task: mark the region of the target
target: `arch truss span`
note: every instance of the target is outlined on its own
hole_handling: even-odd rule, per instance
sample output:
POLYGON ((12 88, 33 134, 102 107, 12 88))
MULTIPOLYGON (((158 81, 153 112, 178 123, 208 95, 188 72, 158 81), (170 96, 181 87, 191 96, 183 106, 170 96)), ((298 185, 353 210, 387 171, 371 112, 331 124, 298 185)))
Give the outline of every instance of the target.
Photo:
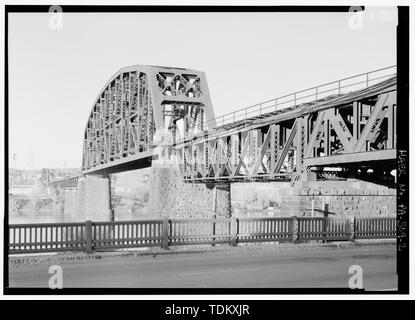
MULTIPOLYGON (((108 81, 95 100, 88 118, 84 134, 82 170, 84 174, 107 174, 142 168, 150 166, 156 147, 160 145, 172 145, 176 141, 204 130, 208 130, 216 127, 215 121, 206 121, 214 118, 213 111, 205 74, 199 71, 181 68, 136 65, 121 69, 108 81)), ((163 156, 168 156, 172 152, 171 148, 160 148, 163 152, 163 156)))

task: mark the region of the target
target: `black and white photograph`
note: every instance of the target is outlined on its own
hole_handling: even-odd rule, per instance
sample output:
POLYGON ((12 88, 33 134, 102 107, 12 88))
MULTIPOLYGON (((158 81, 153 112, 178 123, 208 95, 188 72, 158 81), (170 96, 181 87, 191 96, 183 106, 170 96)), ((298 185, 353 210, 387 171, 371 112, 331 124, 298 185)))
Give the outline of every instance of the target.
MULTIPOLYGON (((409 7, 393 6, 126 6, 114 4, 110 6, 94 5, 5 5, 5 131, 4 290, 6 294, 106 293, 161 294, 242 294, 409 293, 408 201, 409 197, 409 7)), ((249 305, 190 309, 171 306, 164 314, 195 316, 199 313, 249 315, 249 305)))

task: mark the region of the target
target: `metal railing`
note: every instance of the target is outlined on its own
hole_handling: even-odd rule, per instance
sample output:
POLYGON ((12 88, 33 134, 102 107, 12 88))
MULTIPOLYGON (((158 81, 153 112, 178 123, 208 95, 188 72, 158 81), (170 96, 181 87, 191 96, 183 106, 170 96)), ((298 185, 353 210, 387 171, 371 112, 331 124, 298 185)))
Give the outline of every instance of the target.
POLYGON ((26 252, 47 252, 70 251, 82 251, 86 250, 86 232, 88 224, 86 223, 46 223, 42 224, 27 224, 9 225, 9 253, 26 252))
POLYGON ((88 252, 110 250, 125 248, 133 248, 159 246, 166 249, 170 246, 180 245, 221 244, 230 244, 234 246, 238 243, 259 242, 303 242, 312 240, 343 241, 341 240, 396 238, 396 219, 385 217, 332 218, 312 217, 284 217, 282 218, 231 218, 209 219, 171 219, 110 222, 61 223, 29 224, 19 224, 9 225, 9 254, 49 252, 72 251, 84 251, 88 252))
POLYGON ((157 246, 159 245, 162 238, 162 233, 163 221, 159 220, 141 220, 143 221, 109 222, 96 222, 86 221, 91 226, 86 228, 91 231, 91 236, 86 238, 88 239, 86 246, 87 251, 96 250, 104 250, 122 248, 146 247, 157 246))
POLYGON ((307 89, 288 94, 280 97, 243 108, 206 121, 203 128, 208 128, 212 123, 216 123, 218 127, 227 124, 239 121, 245 121, 248 119, 268 113, 274 112, 294 107, 301 104, 316 101, 330 96, 344 94, 353 91, 367 88, 380 82, 396 75, 396 65, 388 67, 382 68, 350 77, 344 78, 307 89))

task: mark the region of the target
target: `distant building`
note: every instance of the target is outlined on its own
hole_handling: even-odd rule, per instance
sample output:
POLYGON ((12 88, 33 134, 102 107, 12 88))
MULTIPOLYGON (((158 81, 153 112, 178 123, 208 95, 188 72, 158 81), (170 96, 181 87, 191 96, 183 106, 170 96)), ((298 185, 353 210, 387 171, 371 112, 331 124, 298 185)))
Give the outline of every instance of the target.
POLYGON ((56 176, 56 174, 55 170, 46 168, 42 168, 41 171, 41 177, 40 179, 43 184, 43 185, 47 186, 50 182, 54 180, 56 176))

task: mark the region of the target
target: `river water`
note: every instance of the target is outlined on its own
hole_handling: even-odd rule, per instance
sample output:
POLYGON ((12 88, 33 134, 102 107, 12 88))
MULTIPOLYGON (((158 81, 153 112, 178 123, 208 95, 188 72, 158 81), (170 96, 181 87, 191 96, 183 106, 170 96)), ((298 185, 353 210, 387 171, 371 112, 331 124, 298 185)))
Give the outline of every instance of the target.
MULTIPOLYGON (((64 214, 47 210, 40 212, 36 212, 33 210, 22 210, 22 212, 10 211, 8 216, 9 224, 19 224, 52 223, 75 222, 85 222, 86 219, 84 217, 63 215, 64 214)), ((120 210, 115 210, 115 221, 129 221, 134 220, 153 219, 145 210, 132 213, 128 210, 120 210)), ((100 221, 105 221, 102 217, 100 221)), ((98 219, 90 219, 96 221, 98 219)))

